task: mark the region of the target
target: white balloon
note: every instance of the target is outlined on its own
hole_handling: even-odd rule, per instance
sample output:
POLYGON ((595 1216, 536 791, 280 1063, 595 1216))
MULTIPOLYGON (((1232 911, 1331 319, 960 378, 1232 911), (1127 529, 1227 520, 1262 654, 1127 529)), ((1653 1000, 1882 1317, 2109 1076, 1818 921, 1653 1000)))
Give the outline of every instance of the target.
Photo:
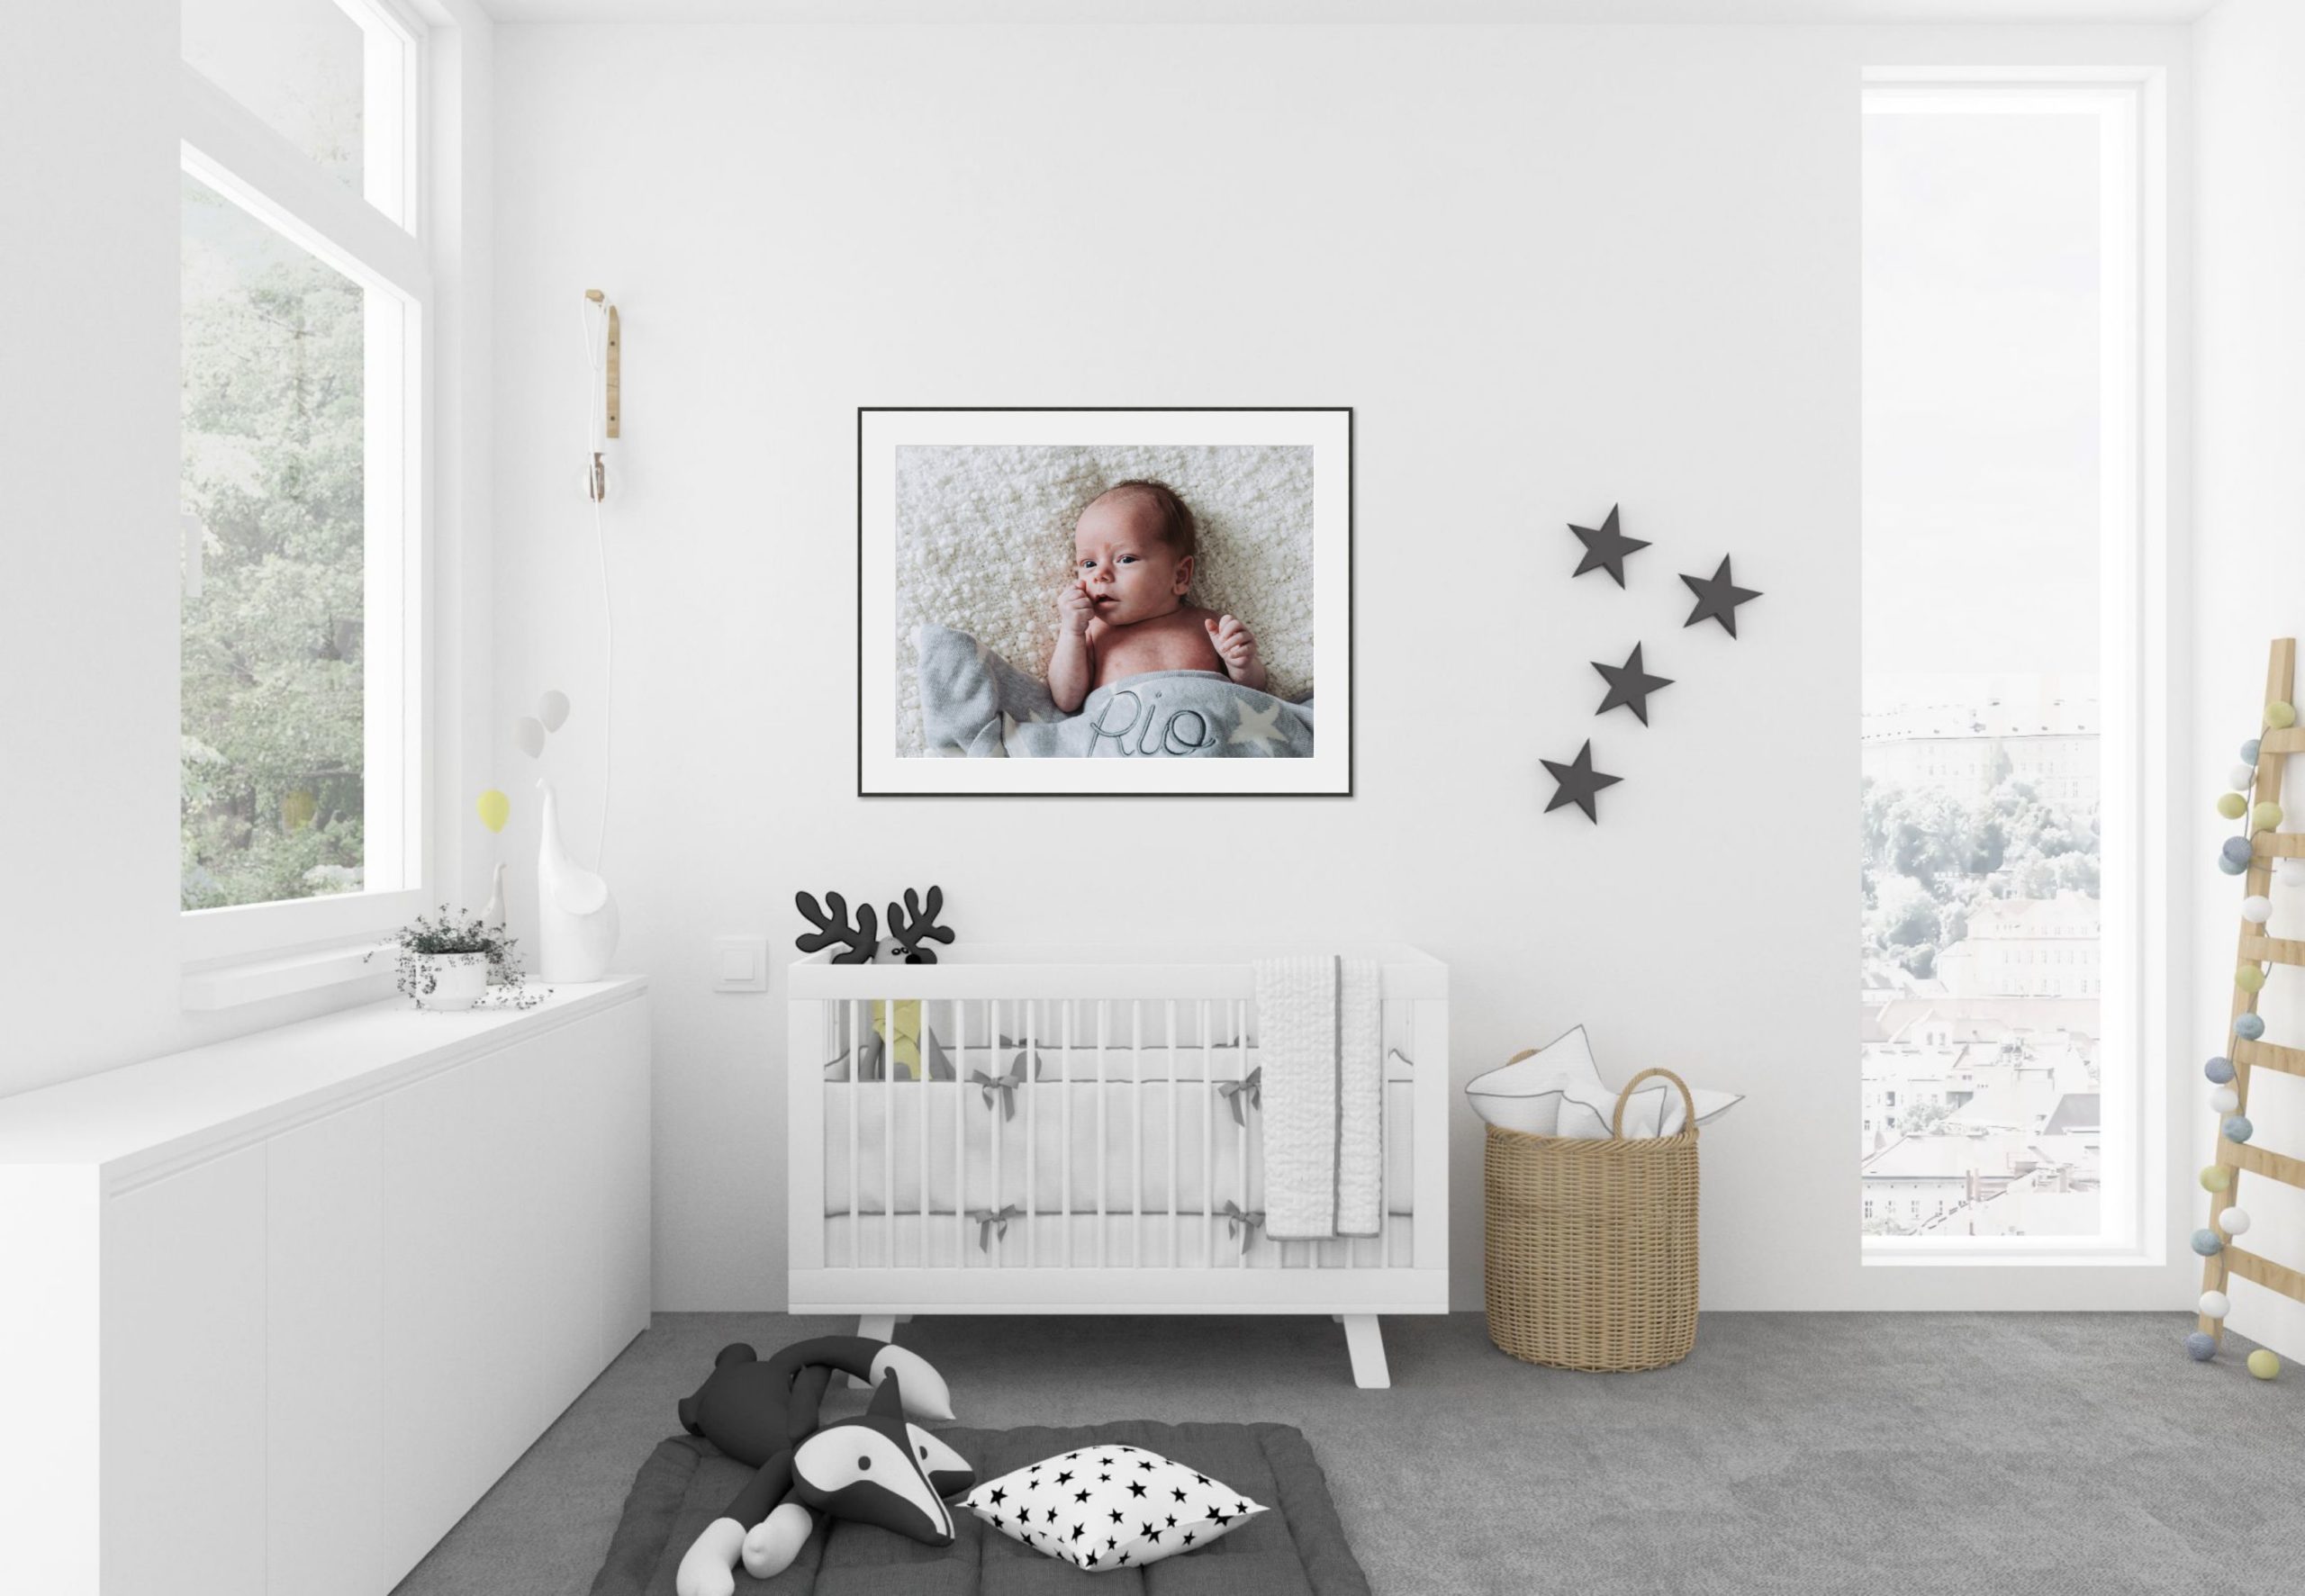
POLYGON ((2245 898, 2240 909, 2243 918, 2254 924, 2262 925, 2269 920, 2272 906, 2268 897, 2254 895, 2245 898))
POLYGON ((2228 772, 2228 787, 2231 790, 2246 793, 2254 782, 2255 775, 2254 767, 2245 764, 2235 764, 2228 772))
POLYGON ((2200 1315, 2220 1321, 2228 1313, 2230 1305, 2228 1296, 2223 1292, 2211 1290, 2202 1293, 2198 1305, 2200 1315))
POLYGON ((566 695, 556 690, 547 690, 539 700, 538 717, 547 731, 556 732, 565 722, 570 711, 570 701, 566 695))
POLYGON ((2233 1114, 2239 1106, 2238 1094, 2230 1086, 2220 1086, 2214 1089, 2210 1096, 2210 1107, 2219 1115, 2233 1114))
POLYGON ((515 743, 521 752, 532 758, 541 755, 545 744, 546 730, 538 720, 531 717, 523 717, 517 721, 515 726, 515 743))
POLYGON ((2246 1213, 2237 1208, 2227 1208, 2218 1219, 2218 1224, 2228 1236, 2237 1236, 2246 1232, 2250 1227, 2251 1218, 2246 1213))

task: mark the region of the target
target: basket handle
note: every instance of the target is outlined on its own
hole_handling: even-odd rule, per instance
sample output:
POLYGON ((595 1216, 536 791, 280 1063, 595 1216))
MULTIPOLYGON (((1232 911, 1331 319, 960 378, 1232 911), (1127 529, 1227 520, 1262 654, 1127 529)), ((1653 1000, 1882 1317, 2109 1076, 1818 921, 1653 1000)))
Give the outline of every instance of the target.
POLYGON ((1652 1077, 1661 1077, 1679 1089, 1686 1105, 1685 1130, 1694 1132, 1697 1119, 1693 1096, 1685 1082, 1674 1072, 1660 1067, 1644 1069, 1632 1078, 1619 1095, 1611 1123, 1612 1137, 1623 1139, 1622 1120, 1630 1097, 1641 1082, 1652 1077))

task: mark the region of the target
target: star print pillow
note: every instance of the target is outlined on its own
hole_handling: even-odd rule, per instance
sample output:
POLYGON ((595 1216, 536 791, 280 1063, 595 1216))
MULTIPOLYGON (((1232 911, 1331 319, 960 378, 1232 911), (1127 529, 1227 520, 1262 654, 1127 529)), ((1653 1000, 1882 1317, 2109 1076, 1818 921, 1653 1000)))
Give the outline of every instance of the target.
POLYGON ((1147 1564, 1209 1545, 1267 1509, 1211 1477, 1144 1449, 1112 1444, 1059 1455, 975 1487, 963 1501, 981 1521, 1016 1540, 1090 1573, 1147 1564))

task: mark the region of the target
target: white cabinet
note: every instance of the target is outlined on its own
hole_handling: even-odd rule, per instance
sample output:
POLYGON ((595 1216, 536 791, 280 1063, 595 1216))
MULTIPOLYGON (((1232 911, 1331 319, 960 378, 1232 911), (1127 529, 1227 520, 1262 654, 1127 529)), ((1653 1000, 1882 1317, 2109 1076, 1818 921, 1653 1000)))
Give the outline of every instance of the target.
POLYGON ((61 1596, 164 1590, 194 1595, 383 1596, 647 1322, 649 1297, 649 1031, 644 984, 627 979, 568 989, 529 1014, 418 1014, 385 1004, 0 1101, 0 1407, 11 1433, 71 1438, 48 1453, 0 1444, 0 1546, 79 1534, 34 1561, 41 1591, 61 1596), (99 1414, 98 1445, 79 1443, 99 1414))

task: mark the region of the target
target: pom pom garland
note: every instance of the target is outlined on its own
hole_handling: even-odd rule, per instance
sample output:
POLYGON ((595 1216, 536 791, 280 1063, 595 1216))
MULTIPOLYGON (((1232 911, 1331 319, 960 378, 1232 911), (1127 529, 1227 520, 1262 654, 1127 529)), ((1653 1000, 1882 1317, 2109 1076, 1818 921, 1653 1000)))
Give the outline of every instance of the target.
POLYGON ((2248 800, 2242 792, 2229 790, 2219 796, 2215 806, 2217 813, 2222 817, 2228 820, 2237 820, 2248 810, 2248 800))
POLYGON ((2221 1086, 2235 1079, 2236 1069, 2231 1059, 2222 1055, 2210 1057, 2203 1066, 2203 1074, 2211 1083, 2221 1086))
POLYGON ((2227 838, 2220 847, 2220 855, 2228 861, 2246 866, 2251 860, 2253 850, 2248 838, 2239 836, 2227 838))
POLYGON ((2242 917, 2255 924, 2263 925, 2269 920, 2272 907, 2270 898, 2261 895, 2253 895, 2245 898, 2241 906, 2242 917))
POLYGON ((2277 1377, 2281 1371, 2282 1366, 2279 1357, 2270 1350, 2260 1348, 2251 1352, 2246 1361, 2248 1372, 2258 1379, 2269 1381, 2277 1377))
POLYGON ((2216 1338, 2208 1332, 2196 1330, 2186 1337, 2184 1346, 2188 1356, 2195 1361, 2207 1362, 2214 1357, 2217 1349, 2216 1338))
POLYGON ((2191 1240, 2192 1250, 2204 1257, 2214 1257, 2222 1250, 2223 1243, 2213 1230, 2201 1229, 2193 1232, 2191 1240))
POLYGON ((2261 739, 2252 738, 2246 741, 2240 745, 2239 757, 2241 761, 2253 766, 2258 762, 2262 750, 2261 739))
POLYGON ((2228 770, 2228 789, 2237 793, 2247 793, 2255 780, 2254 765, 2237 764, 2228 770))
POLYGON ((2226 1139, 2238 1144, 2247 1143, 2253 1134, 2253 1124, 2245 1115, 2234 1114, 2225 1119, 2221 1127, 2222 1133, 2226 1139))
POLYGON ((2228 1295, 2221 1291, 2210 1290, 2202 1293, 2198 1304, 2200 1314, 2213 1321, 2222 1321, 2229 1312, 2230 1303, 2228 1295))
POLYGON ((2253 1041, 2262 1039, 2265 1029, 2264 1021, 2261 1015, 2253 1012, 2246 1012, 2236 1017, 2233 1027, 2236 1036, 2241 1040, 2253 1041))
POLYGON ((2282 805, 2268 801, 2262 801, 2255 804, 2251 810, 2252 827, 2257 831, 2270 831, 2278 828, 2284 816, 2282 805))
POLYGON ((2210 1096, 2209 1104, 2213 1112, 2220 1115, 2231 1114, 2241 1105, 2238 1095, 2230 1086, 2219 1086, 2210 1096))
POLYGON ((2231 1169, 2222 1165, 2214 1164, 2202 1168, 2198 1181, 2204 1190, 2213 1193, 2220 1193, 2228 1189, 2231 1184, 2231 1169))
POLYGON ((2305 887, 2305 858, 2282 858, 2275 862, 2275 877, 2282 886, 2290 888, 2305 887))
POLYGON ((2221 852, 2218 860, 2218 865, 2222 873, 2231 876, 2240 876, 2249 868, 2246 860, 2239 860, 2221 852))
POLYGON ((2266 705, 2264 717, 2265 726, 2275 729, 2284 729, 2295 725, 2297 720, 2297 711, 2289 702, 2282 700, 2273 700, 2266 705))
POLYGON ((2265 983, 2265 973, 2262 967, 2255 964, 2245 964, 2237 968, 2235 978, 2237 986, 2246 991, 2254 993, 2262 989, 2265 983))
POLYGON ((2237 1237, 2246 1232, 2250 1227, 2251 1218, 2247 1213, 2237 1208, 2228 1208, 2216 1217, 2216 1225, 2228 1238, 2237 1237))

